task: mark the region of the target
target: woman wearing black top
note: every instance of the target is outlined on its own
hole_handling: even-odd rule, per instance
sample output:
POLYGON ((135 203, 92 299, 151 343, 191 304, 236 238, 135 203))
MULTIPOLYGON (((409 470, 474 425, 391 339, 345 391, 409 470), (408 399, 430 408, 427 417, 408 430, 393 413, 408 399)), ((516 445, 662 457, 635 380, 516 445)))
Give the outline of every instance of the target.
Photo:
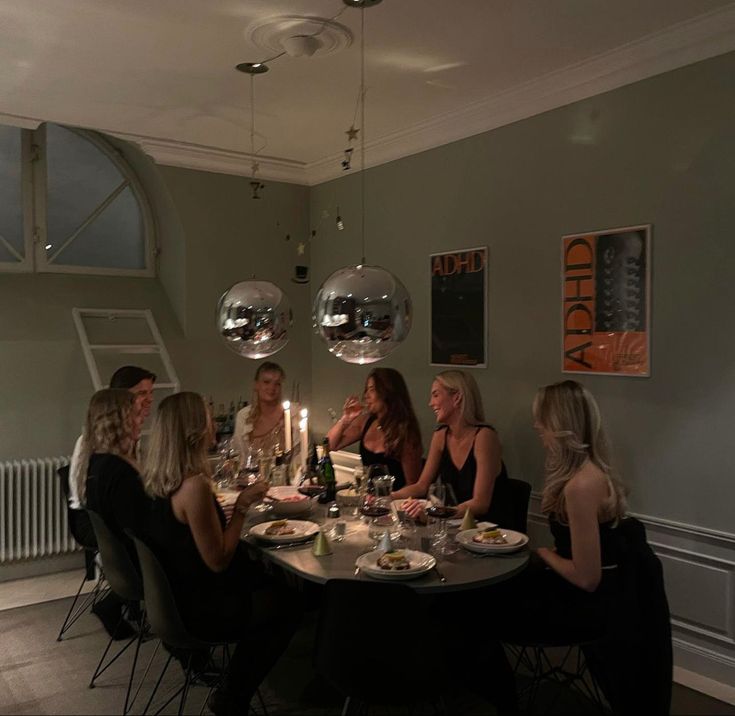
MULTIPOLYGON (((123 530, 137 528, 149 502, 145 495, 134 456, 135 446, 139 437, 142 417, 135 404, 135 395, 128 390, 106 389, 96 392, 91 398, 79 453, 79 466, 76 477, 78 498, 84 506, 100 515, 112 532, 125 544, 137 564, 134 546, 123 530)), ((112 591, 93 606, 93 611, 100 618, 109 634, 118 639, 126 638, 132 635, 132 628, 125 622, 120 620, 122 603, 112 591)))
POLYGON ((219 704, 216 713, 243 713, 261 681, 286 647, 296 627, 298 612, 286 595, 272 587, 255 594, 255 570, 240 547, 240 534, 248 508, 263 497, 268 488, 267 484, 259 483, 246 488, 239 494, 231 520, 227 525, 214 496, 206 452, 213 440, 212 421, 202 397, 196 393, 182 392, 168 397, 161 402, 154 422, 144 474, 146 492, 156 500, 141 534, 156 554, 168 576, 184 623, 193 634, 207 640, 226 640, 238 643, 230 662, 224 692, 209 705, 219 704))
MULTIPOLYGON (((456 515, 461 518, 468 509, 477 519, 490 518, 501 524, 506 521, 503 516, 506 508, 493 502, 495 492, 507 477, 501 454, 501 446, 496 431, 486 423, 480 393, 474 378, 463 371, 449 370, 438 374, 432 384, 430 406, 434 412, 439 426, 433 436, 427 460, 418 482, 393 493, 395 499, 426 496, 432 482, 439 476, 444 483, 452 486, 458 503, 456 515)), ((423 518, 423 511, 418 503, 404 503, 404 510, 414 518, 423 518)))
POLYGON ((375 368, 369 375, 365 383, 364 406, 356 395, 348 397, 343 408, 343 414, 328 433, 331 450, 338 450, 359 441, 359 449, 363 465, 385 464, 389 474, 395 478, 394 488, 398 489, 416 482, 421 469, 422 446, 419 428, 404 379, 398 371, 390 368, 375 368))

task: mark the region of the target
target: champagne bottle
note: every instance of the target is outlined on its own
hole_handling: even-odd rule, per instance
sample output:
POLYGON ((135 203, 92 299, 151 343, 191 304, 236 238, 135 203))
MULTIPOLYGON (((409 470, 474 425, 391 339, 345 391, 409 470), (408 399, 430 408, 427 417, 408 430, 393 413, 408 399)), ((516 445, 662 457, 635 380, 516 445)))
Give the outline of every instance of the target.
POLYGON ((335 501, 336 497, 336 476, 333 464, 330 456, 329 447, 329 439, 325 437, 322 444, 323 451, 322 456, 319 462, 319 469, 323 483, 326 488, 325 492, 319 497, 319 502, 324 503, 329 503, 335 501))

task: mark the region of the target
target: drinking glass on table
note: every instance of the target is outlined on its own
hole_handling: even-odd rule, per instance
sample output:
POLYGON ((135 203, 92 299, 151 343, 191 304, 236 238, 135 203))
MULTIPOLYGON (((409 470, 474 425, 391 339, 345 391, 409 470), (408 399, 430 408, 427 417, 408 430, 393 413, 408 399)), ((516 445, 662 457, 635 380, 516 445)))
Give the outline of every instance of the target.
POLYGON ((448 536, 447 519, 451 518, 456 512, 457 500, 452 486, 439 478, 430 485, 428 495, 431 504, 426 508, 426 512, 429 517, 438 521, 438 528, 432 540, 432 545, 438 556, 447 556, 455 553, 457 549, 448 536))
MULTIPOLYGON (((250 449, 245 460, 241 465, 239 476, 240 483, 244 486, 250 486, 262 482, 267 484, 270 471, 267 467, 267 463, 261 461, 262 457, 262 449, 255 452, 250 449)), ((273 506, 265 501, 261 500, 251 506, 253 510, 262 514, 267 513, 273 510, 273 506)))

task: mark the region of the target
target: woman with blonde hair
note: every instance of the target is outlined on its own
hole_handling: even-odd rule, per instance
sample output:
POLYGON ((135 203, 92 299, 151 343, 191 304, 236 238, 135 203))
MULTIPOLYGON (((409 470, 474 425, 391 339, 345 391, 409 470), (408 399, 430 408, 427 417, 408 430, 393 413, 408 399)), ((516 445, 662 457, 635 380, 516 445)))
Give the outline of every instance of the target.
MULTIPOLYGON (((80 445, 74 478, 81 504, 100 515, 112 532, 126 545, 132 557, 136 560, 134 547, 125 533, 125 529, 136 529, 149 503, 143 490, 134 454, 142 421, 141 412, 136 408, 135 397, 130 391, 121 389, 105 389, 97 392, 91 397, 80 445)), ((93 605, 93 612, 99 617, 108 633, 116 639, 128 638, 134 631, 122 618, 122 602, 110 591, 107 596, 93 605)))
MULTIPOLYGON (((607 442, 596 400, 580 383, 568 380, 539 389, 533 404, 534 425, 546 451, 546 476, 542 497, 542 510, 547 514, 555 545, 553 549, 539 547, 520 576, 477 595, 478 606, 490 599, 503 606, 501 610, 485 610, 482 622, 484 633, 478 637, 475 608, 466 609, 468 622, 459 625, 460 634, 472 626, 473 640, 478 638, 485 644, 492 667, 483 671, 494 675, 486 688, 507 714, 517 712, 513 672, 500 642, 567 644, 595 640, 605 632, 610 608, 620 597, 617 565, 625 553, 627 537, 623 528, 618 526, 627 511, 624 487, 611 469, 607 442)), ((470 682, 480 676, 470 670, 465 676, 470 682)))
POLYGON ((285 372, 281 366, 271 361, 265 361, 257 368, 254 379, 251 404, 241 409, 237 414, 233 436, 233 447, 240 455, 243 461, 247 459, 248 453, 260 450, 271 454, 278 447, 285 449, 285 434, 284 413, 282 403, 282 384, 285 379, 285 372))
POLYGON ((264 482, 251 485, 239 493, 229 525, 215 498, 206 452, 214 439, 212 421, 202 397, 195 393, 183 392, 168 397, 161 402, 155 417, 144 474, 145 489, 154 500, 142 536, 160 560, 169 578, 182 619, 191 633, 204 639, 238 641, 231 660, 225 688, 214 701, 224 713, 242 713, 260 683, 287 645, 295 628, 296 610, 285 607, 290 601, 273 588, 255 593, 256 582, 264 579, 240 545, 240 535, 248 509, 265 495, 268 487, 264 482), (249 648, 244 648, 243 639, 247 633, 249 648))
MULTIPOLYGON (((476 382, 470 374, 460 370, 448 370, 437 374, 431 388, 430 406, 435 414, 438 425, 432 439, 427 460, 418 482, 393 493, 395 499, 426 496, 432 483, 439 476, 445 485, 451 485, 458 504, 456 514, 459 518, 468 510, 478 519, 489 519, 499 524, 508 525, 512 511, 508 500, 499 495, 507 481, 507 474, 502 459, 500 441, 494 428, 486 423, 480 392, 476 382)), ((423 519, 423 511, 419 503, 406 502, 403 507, 411 517, 423 519)))
POLYGON ((349 396, 344 403, 343 414, 328 432, 330 449, 337 450, 359 441, 359 451, 363 466, 385 465, 389 474, 393 476, 395 490, 415 483, 421 470, 422 446, 421 435, 406 384, 400 372, 391 368, 374 368, 366 379, 363 395, 364 404, 357 395, 349 396))

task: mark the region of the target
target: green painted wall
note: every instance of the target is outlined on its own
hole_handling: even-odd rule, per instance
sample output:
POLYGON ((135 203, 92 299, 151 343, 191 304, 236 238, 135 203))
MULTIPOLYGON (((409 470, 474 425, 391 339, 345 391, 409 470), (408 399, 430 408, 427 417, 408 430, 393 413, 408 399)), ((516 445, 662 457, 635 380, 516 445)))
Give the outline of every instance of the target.
MULTIPOLYGON (((618 469, 631 488, 631 507, 638 512, 732 532, 735 491, 731 430, 735 420, 735 339, 731 314, 735 301, 735 240, 735 54, 730 54, 641 82, 486 133, 369 170, 366 175, 367 262, 387 266, 405 283, 413 298, 414 324, 410 337, 384 364, 401 370, 406 378, 428 443, 434 419, 426 405, 434 369, 429 364, 429 253, 487 244, 490 254, 490 306, 489 367, 473 371, 482 389, 487 415, 499 429, 510 474, 541 486, 542 452, 531 427, 530 406, 537 386, 566 377, 560 371, 560 237, 565 234, 646 223, 653 224, 652 276, 652 378, 646 379, 594 376, 579 377, 599 399, 614 445, 618 469)), ((347 228, 338 234, 331 220, 318 221, 312 248, 314 293, 323 279, 339 266, 359 262, 359 175, 353 175, 315 187, 311 192, 312 218, 339 207, 347 228)), ((322 433, 329 425, 328 407, 339 411, 347 391, 359 391, 370 368, 344 365, 312 338, 315 427, 322 433)))

